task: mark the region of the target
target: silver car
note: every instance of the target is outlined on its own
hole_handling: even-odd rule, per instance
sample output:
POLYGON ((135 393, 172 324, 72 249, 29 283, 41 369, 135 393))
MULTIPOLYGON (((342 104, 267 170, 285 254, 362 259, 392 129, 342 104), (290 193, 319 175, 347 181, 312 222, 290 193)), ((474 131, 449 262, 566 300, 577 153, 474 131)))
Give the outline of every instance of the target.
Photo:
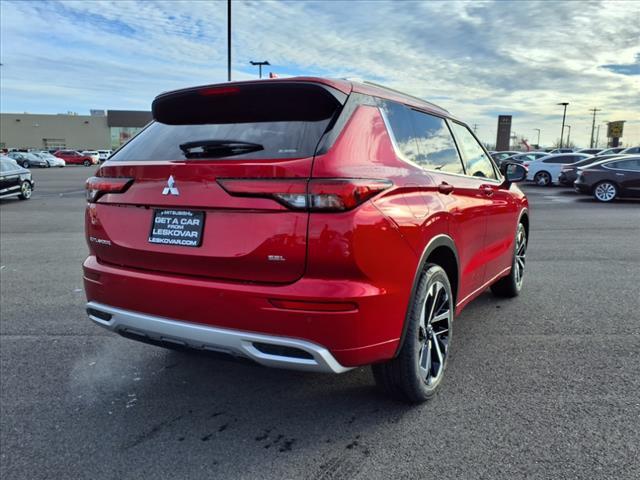
POLYGON ((64 160, 53 155, 48 152, 43 151, 41 152, 30 152, 33 154, 47 161, 49 167, 57 167, 61 168, 66 166, 66 162, 64 160))

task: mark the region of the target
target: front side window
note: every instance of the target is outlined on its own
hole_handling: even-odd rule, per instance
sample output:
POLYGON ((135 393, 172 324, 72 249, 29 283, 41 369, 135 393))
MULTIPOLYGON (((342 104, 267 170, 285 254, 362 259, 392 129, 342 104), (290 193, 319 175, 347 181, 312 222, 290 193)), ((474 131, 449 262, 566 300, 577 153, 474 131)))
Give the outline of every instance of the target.
POLYGON ((429 170, 434 170, 447 173, 464 174, 463 166, 456 149, 455 144, 445 120, 419 111, 411 110, 411 118, 416 136, 418 152, 415 162, 422 167, 429 170))
POLYGON ((451 122, 451 127, 466 168, 467 175, 491 179, 497 179, 497 175, 490 159, 476 139, 471 133, 468 128, 455 122, 451 122))

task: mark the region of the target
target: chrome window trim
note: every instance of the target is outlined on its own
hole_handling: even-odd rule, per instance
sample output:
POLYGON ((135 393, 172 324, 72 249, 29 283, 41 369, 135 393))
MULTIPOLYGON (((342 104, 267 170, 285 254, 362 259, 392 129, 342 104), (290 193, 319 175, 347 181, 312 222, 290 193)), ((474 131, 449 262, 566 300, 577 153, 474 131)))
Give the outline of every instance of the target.
MULTIPOLYGON (((398 146, 396 138, 385 111, 381 106, 377 106, 389 135, 396 156, 402 161, 419 169, 423 172, 430 173, 450 175, 470 179, 494 182, 498 185, 502 184, 504 180, 499 180, 482 177, 478 177, 450 172, 448 172, 426 168, 407 158, 398 146)), ((465 172, 467 171, 460 155, 456 140, 451 131, 447 118, 417 110, 415 110, 442 119, 446 124, 455 146, 458 157, 465 172)), ((412 108, 398 102, 397 102, 397 103, 411 109, 412 108)))

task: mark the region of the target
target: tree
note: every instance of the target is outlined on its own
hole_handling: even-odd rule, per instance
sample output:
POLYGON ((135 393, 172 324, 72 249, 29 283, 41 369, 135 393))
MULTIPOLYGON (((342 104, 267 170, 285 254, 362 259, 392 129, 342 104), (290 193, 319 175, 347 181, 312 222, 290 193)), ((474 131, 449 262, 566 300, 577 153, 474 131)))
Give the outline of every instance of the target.
MULTIPOLYGON (((571 140, 567 143, 566 138, 563 141, 562 148, 576 148, 576 144, 571 140)), ((553 148, 560 148, 560 139, 558 138, 553 144, 553 148)))

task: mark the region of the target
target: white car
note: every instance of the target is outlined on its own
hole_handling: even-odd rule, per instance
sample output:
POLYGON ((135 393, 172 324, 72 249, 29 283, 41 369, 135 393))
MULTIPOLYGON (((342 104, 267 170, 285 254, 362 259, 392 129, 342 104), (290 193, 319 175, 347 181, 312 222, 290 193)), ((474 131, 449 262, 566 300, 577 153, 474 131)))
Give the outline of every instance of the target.
POLYGON ((81 152, 83 155, 88 156, 92 158, 94 164, 95 164, 99 163, 100 159, 100 155, 98 151, 94 150, 86 150, 81 152))
POLYGON ((107 160, 112 153, 112 150, 98 150, 99 156, 99 161, 102 162, 107 160))
POLYGON ((564 165, 571 164, 593 156, 591 155, 576 153, 563 153, 542 157, 530 162, 524 162, 523 165, 528 168, 527 180, 532 181, 541 186, 546 186, 559 183, 559 177, 561 169, 564 165))
POLYGON ((31 153, 47 161, 49 167, 57 167, 61 168, 66 166, 66 162, 62 159, 55 156, 46 151, 39 152, 33 152, 31 153))

